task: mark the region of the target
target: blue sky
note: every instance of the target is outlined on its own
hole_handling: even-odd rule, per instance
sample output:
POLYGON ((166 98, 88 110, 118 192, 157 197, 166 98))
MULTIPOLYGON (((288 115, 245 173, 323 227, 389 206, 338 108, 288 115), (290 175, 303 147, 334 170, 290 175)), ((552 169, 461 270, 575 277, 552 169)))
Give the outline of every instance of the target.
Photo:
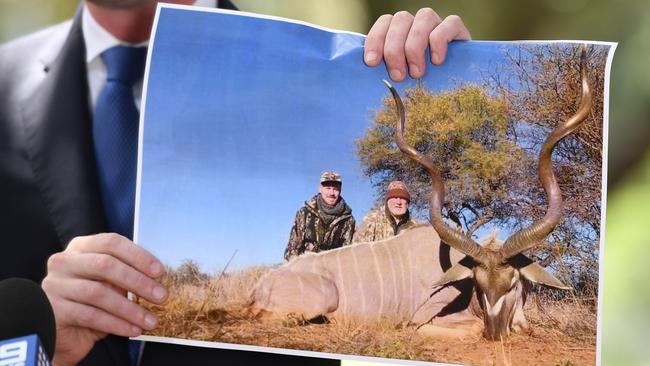
MULTIPOLYGON (((343 196, 351 207, 358 224, 372 206, 375 198, 369 179, 363 176, 355 152, 355 140, 362 137, 375 111, 388 91, 380 80, 389 78, 384 67, 369 68, 363 62, 363 36, 347 33, 335 33, 299 24, 239 15, 168 8, 162 8, 154 40, 145 100, 138 241, 166 263, 175 266, 188 257, 197 261, 206 272, 220 271, 236 249, 237 253, 230 268, 281 262, 295 213, 305 201, 317 192, 319 174, 325 170, 335 169, 343 175, 343 196)), ((426 86, 436 91, 451 88, 459 82, 479 82, 481 69, 501 60, 501 47, 514 44, 483 42, 457 42, 450 46, 448 57, 443 67, 429 67, 424 80, 426 86)), ((417 81, 409 80, 395 85, 400 91, 417 81)))

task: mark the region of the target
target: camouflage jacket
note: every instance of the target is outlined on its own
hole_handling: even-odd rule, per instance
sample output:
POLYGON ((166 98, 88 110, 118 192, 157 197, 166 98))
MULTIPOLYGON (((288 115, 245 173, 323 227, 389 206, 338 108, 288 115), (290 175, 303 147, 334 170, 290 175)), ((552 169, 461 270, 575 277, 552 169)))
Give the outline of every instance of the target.
POLYGON ((412 220, 408 212, 405 217, 397 224, 389 212, 387 206, 384 206, 371 211, 364 219, 354 237, 353 243, 364 242, 379 241, 396 235, 405 230, 421 225, 423 225, 412 220))
POLYGON ((304 206, 298 210, 290 233, 290 237, 284 255, 286 260, 310 250, 316 252, 332 249, 351 244, 355 228, 355 221, 352 215, 352 211, 348 205, 343 201, 345 208, 342 214, 327 225, 323 216, 319 210, 316 201, 316 195, 313 198, 305 202, 304 206), (310 243, 313 247, 310 249, 310 243))

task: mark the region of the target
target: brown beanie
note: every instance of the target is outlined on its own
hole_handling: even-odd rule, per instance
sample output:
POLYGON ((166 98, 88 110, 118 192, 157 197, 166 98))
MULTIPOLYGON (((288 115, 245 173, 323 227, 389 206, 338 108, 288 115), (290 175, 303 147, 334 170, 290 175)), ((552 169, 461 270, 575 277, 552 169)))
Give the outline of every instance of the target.
POLYGON ((389 183, 387 192, 386 196, 386 200, 393 198, 402 198, 410 202, 410 195, 405 184, 401 181, 393 181, 389 183))

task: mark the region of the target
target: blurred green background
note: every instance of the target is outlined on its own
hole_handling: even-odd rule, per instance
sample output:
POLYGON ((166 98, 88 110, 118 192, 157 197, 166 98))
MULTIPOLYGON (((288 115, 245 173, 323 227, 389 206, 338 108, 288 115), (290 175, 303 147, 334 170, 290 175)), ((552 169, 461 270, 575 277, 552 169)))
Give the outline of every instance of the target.
MULTIPOLYGON (((425 6, 433 7, 442 17, 456 13, 463 18, 475 40, 518 40, 522 39, 597 40, 619 42, 612 69, 610 91, 608 186, 605 253, 602 257, 604 265, 603 281, 602 354, 603 365, 650 365, 650 277, 646 271, 650 266, 650 241, 646 236, 646 225, 650 226, 650 132, 647 113, 650 108, 650 46, 650 2, 646 0, 548 0, 528 1, 506 0, 405 1, 389 0, 376 1, 366 0, 233 0, 242 10, 302 20, 327 27, 366 33, 378 15, 404 10, 414 11, 425 6)), ((78 0, 0 0, 0 43, 72 17, 78 4, 78 0)))

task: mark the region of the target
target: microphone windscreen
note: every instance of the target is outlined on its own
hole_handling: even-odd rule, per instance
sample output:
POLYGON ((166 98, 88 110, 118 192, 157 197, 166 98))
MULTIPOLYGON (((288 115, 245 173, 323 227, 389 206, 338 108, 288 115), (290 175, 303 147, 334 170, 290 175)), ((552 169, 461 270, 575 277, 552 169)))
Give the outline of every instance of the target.
POLYGON ((46 295, 39 285, 30 280, 21 278, 10 278, 0 282, 0 340, 9 339, 34 334, 38 335, 45 350, 52 359, 56 342, 56 327, 54 315, 51 305, 46 295))

